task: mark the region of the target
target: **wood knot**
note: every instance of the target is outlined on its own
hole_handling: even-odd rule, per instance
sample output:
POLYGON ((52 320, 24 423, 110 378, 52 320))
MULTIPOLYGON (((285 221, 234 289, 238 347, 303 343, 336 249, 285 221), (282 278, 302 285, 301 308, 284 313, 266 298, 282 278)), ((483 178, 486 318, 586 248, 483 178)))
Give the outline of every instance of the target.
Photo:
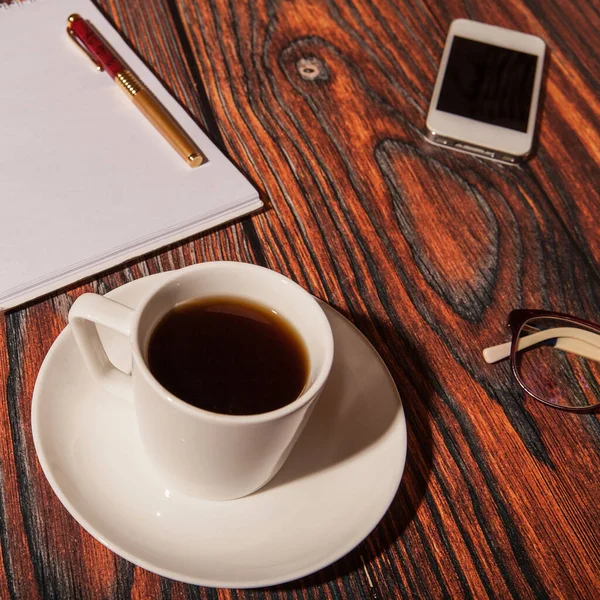
POLYGON ((316 57, 312 56, 298 59, 296 63, 297 71, 301 78, 307 81, 325 81, 329 79, 329 70, 323 61, 316 57))

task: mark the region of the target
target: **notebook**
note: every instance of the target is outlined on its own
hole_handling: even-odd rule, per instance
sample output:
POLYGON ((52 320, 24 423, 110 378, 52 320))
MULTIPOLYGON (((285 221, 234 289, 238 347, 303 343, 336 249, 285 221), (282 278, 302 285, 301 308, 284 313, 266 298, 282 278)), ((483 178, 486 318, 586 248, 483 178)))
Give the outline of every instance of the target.
POLYGON ((255 189, 208 138, 89 0, 41 0, 0 9, 0 206, 0 310, 4 310, 140 255, 240 216, 263 206, 255 189), (159 99, 202 150, 209 161, 192 170, 151 125, 105 72, 99 72, 66 33, 67 17, 74 12, 91 21, 134 72, 159 99))

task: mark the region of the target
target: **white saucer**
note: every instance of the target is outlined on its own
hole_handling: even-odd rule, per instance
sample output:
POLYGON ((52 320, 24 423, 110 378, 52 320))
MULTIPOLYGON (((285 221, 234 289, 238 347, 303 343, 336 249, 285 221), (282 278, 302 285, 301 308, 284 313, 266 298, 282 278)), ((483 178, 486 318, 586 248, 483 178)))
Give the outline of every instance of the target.
MULTIPOLYGON (((68 511, 89 533, 119 555, 148 570, 173 579, 202 586, 241 588, 275 585, 310 574, 334 562, 357 546, 375 527, 386 512, 398 488, 405 464, 407 443, 405 418, 396 386, 377 352, 354 326, 331 307, 322 304, 333 329, 336 353, 331 378, 306 428, 280 473, 263 489, 246 498, 224 502, 201 501, 165 488, 140 446, 132 406, 98 389, 90 378, 68 327, 61 333, 46 356, 35 386, 32 408, 33 435, 39 460, 49 483, 68 511)), ((169 273, 138 279, 107 294, 132 307, 169 273)), ((128 343, 117 334, 101 332, 113 363, 122 368, 128 364, 128 343)))

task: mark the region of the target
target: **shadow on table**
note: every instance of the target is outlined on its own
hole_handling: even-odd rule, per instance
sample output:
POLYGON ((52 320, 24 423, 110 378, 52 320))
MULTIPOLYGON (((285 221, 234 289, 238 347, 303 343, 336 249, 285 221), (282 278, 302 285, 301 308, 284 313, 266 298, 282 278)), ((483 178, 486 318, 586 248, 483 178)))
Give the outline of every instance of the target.
MULTIPOLYGON (((421 360, 418 348, 413 346, 388 324, 378 323, 367 317, 353 319, 354 323, 382 354, 400 393, 407 423, 408 437, 408 450, 406 466, 400 486, 385 516, 367 538, 352 551, 331 565, 310 576, 267 589, 287 591, 303 589, 324 584, 351 574, 365 566, 397 544, 404 531, 414 517, 424 497, 430 476, 432 460, 432 445, 429 406, 433 395, 433 388, 429 369, 421 360), (385 340, 387 352, 381 347, 385 340)), ((378 419, 365 420, 365 426, 360 428, 358 436, 353 434, 337 455, 338 462, 347 458, 376 441, 387 429, 386 420, 394 416, 389 406, 379 413, 378 419)), ((318 405, 307 429, 319 421, 327 426, 327 418, 336 407, 326 405, 334 398, 327 397, 323 406, 318 405)), ((350 424, 363 421, 369 409, 362 404, 353 406, 345 418, 350 424)), ((301 475, 296 467, 286 473, 286 466, 269 486, 277 486, 301 475)), ((316 450, 309 461, 304 463, 304 474, 332 465, 318 465, 319 460, 327 462, 316 450)), ((299 440, 300 445, 306 440, 304 435, 299 440)), ((319 434, 313 431, 307 438, 319 434)))

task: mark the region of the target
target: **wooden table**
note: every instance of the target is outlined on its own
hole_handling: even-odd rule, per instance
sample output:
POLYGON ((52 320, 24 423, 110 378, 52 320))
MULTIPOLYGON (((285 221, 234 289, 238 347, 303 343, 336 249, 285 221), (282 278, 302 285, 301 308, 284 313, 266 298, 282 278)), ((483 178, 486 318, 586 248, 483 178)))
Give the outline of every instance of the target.
POLYGON ((597 416, 576 416, 553 411, 523 397, 505 364, 486 366, 480 349, 505 340, 507 312, 516 307, 543 307, 600 320, 600 216, 600 105, 598 99, 600 5, 572 0, 512 0, 508 2, 417 0, 228 1, 224 0, 99 0, 99 5, 220 146, 259 188, 269 207, 260 214, 196 238, 0 317, 0 484, 1 598, 186 598, 350 599, 367 598, 598 598, 600 586, 600 424, 597 416), (389 366, 402 396, 409 430, 409 458, 401 486, 384 520, 354 552, 314 576, 266 590, 232 591, 199 588, 160 578, 116 556, 80 528, 54 496, 37 462, 31 434, 30 410, 32 391, 42 359, 65 324, 71 302, 84 291, 106 292, 130 280, 193 263, 220 259, 250 261, 286 274, 342 312, 369 338, 389 366), (422 138, 425 116, 448 25, 459 16, 535 33, 548 41, 549 54, 536 157, 522 168, 512 168, 430 147, 422 138))

